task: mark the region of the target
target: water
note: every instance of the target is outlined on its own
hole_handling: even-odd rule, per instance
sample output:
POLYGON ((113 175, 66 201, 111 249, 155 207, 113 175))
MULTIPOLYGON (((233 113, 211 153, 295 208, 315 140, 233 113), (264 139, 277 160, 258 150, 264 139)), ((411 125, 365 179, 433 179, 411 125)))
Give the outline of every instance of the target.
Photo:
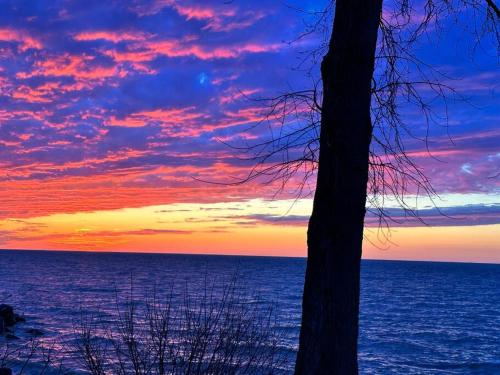
MULTIPOLYGON (((386 261, 364 261, 362 267, 361 321, 360 334, 360 373, 365 374, 500 374, 500 265, 386 261)), ((272 303, 281 319, 280 326, 286 334, 284 348, 293 354, 297 347, 300 318, 301 293, 305 266, 305 259, 252 257, 176 255, 0 251, 0 300, 13 305, 27 316, 29 321, 15 331, 23 337, 23 329, 34 327, 45 331, 44 340, 70 341, 82 308, 87 311, 113 311, 116 292, 125 293, 130 289, 130 279, 133 274, 135 297, 150 294, 154 288, 161 291, 187 284, 192 291, 203 287, 206 277, 228 278, 237 271, 242 282, 265 302, 272 303)))

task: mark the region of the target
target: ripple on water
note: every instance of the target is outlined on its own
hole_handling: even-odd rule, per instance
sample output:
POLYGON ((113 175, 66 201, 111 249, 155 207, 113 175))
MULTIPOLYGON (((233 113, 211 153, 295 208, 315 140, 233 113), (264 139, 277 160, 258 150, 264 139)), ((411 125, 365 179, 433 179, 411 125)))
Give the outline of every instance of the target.
MULTIPOLYGON (((360 330, 360 367, 363 374, 500 374, 500 265, 406 262, 364 261, 362 268, 362 284, 360 330)), ((129 292, 131 276, 136 297, 150 295, 153 290, 165 295, 173 291, 175 298, 181 298, 180 286, 186 283, 192 291, 202 288, 206 275, 227 279, 237 271, 244 285, 259 295, 259 300, 272 303, 280 317, 279 328, 287 337, 282 349, 291 352, 291 363, 297 347, 300 319, 301 293, 305 267, 305 259, 280 258, 133 254, 68 253, 0 251, 0 300, 6 300, 28 316, 28 325, 44 329, 47 339, 72 340, 73 325, 79 318, 82 309, 88 312, 103 314, 104 319, 112 321, 116 313, 115 295, 129 292)))

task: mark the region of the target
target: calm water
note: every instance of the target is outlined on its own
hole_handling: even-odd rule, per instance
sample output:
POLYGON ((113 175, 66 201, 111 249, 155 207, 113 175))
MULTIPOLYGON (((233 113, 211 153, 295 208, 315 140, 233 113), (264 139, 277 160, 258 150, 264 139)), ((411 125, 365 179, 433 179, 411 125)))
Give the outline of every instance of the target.
MULTIPOLYGON (((500 374, 500 265, 383 261, 363 261, 360 349, 361 374, 500 374)), ((82 307, 88 311, 112 310, 116 290, 124 292, 129 289, 131 274, 134 279, 135 295, 147 295, 155 287, 169 289, 170 285, 187 285, 194 290, 202 286, 207 274, 222 278, 239 272, 244 284, 263 299, 274 304, 282 318, 281 326, 286 334, 285 350, 296 351, 300 318, 300 303, 305 263, 305 259, 247 257, 177 255, 72 253, 0 251, 0 302, 10 303, 29 318, 23 328, 34 327, 45 331, 44 340, 71 340, 74 324, 82 307)))

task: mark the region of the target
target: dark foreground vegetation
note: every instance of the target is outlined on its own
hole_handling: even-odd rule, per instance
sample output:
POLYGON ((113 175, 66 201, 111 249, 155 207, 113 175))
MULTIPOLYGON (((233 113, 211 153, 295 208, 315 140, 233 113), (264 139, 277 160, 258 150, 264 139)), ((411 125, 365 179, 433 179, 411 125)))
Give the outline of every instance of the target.
POLYGON ((281 374, 286 372, 286 356, 282 348, 275 317, 271 308, 260 303, 258 299, 242 291, 235 281, 220 286, 206 285, 204 290, 191 293, 186 285, 181 295, 177 295, 172 291, 166 299, 154 294, 145 301, 138 302, 134 299, 132 287, 130 294, 125 299, 115 298, 116 312, 112 319, 106 314, 89 314, 82 312, 79 320, 75 322, 73 339, 68 343, 51 343, 38 337, 33 337, 27 340, 9 340, 4 338, 0 345, 0 375, 19 374, 76 374, 109 375, 218 374, 281 374))

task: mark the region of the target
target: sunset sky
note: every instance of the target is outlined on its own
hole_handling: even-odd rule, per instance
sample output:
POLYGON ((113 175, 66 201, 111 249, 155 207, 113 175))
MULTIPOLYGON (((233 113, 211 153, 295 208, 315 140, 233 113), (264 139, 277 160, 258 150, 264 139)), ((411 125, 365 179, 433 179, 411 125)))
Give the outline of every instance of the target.
MULTIPOLYGON (((295 201, 295 188, 300 176, 277 195, 278 185, 256 180, 240 185, 209 184, 202 181, 231 182, 245 176, 252 166, 225 143, 237 146, 258 143, 279 127, 276 123, 260 124, 268 110, 256 99, 275 96, 287 91, 311 88, 318 70, 307 52, 315 49, 323 37, 316 33, 297 39, 324 6, 324 1, 187 1, 167 0, 129 1, 0 1, 0 224, 0 248, 22 249, 176 252, 264 255, 306 256, 306 222, 312 206, 310 194, 295 201)), ((440 197, 435 201, 445 215, 441 215, 425 197, 416 203, 428 226, 406 218, 396 206, 390 210, 397 219, 390 231, 379 231, 374 218, 368 217, 364 258, 444 260, 500 262, 500 106, 498 93, 500 78, 496 45, 486 38, 477 45, 468 14, 462 14, 455 22, 442 22, 441 29, 432 30, 416 47, 417 56, 443 73, 442 78, 464 99, 448 101, 448 129, 439 114, 430 130, 429 152, 424 143, 408 138, 407 151, 429 177, 440 197)), ((402 110, 419 135, 425 121, 420 113, 402 110)), ((437 113, 444 113, 443 103, 435 103, 437 113)))

